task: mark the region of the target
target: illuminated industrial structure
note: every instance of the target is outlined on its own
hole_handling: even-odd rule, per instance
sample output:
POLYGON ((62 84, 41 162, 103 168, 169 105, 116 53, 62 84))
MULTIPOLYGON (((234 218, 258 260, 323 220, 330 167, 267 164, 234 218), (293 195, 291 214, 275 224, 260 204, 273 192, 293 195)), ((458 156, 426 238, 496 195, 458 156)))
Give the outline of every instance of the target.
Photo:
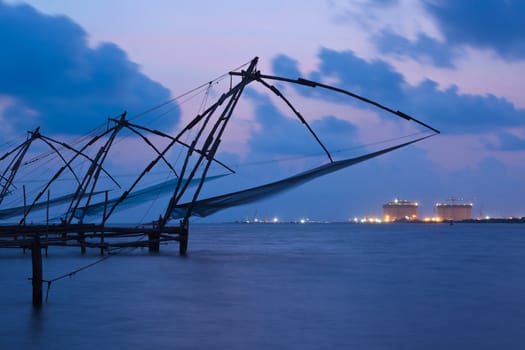
POLYGON ((394 201, 387 203, 383 205, 384 213, 384 222, 393 222, 403 220, 408 220, 408 221, 417 219, 417 215, 418 203, 405 200, 401 200, 395 199, 394 201))
POLYGON ((441 220, 446 221, 458 221, 470 219, 472 218, 472 211, 473 203, 452 203, 448 204, 438 203, 436 205, 437 215, 441 220))

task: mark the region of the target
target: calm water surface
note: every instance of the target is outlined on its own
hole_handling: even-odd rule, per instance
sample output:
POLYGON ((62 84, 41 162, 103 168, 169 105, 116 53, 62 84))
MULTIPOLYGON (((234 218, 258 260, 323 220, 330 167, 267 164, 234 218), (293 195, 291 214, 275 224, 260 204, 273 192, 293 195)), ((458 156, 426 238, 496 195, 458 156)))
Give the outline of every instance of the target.
MULTIPOLYGON (((352 224, 264 225, 230 224, 210 225, 198 224, 191 226, 189 252, 186 258, 178 257, 178 246, 162 246, 158 255, 140 249, 124 252, 75 275, 52 284, 48 302, 36 313, 31 306, 31 258, 17 250, 0 250, 0 349, 351 349, 525 349, 525 226, 517 224, 356 225, 352 224)), ((83 256, 74 248, 51 248, 44 262, 44 277, 51 279, 97 260, 99 256, 94 250, 83 256)))

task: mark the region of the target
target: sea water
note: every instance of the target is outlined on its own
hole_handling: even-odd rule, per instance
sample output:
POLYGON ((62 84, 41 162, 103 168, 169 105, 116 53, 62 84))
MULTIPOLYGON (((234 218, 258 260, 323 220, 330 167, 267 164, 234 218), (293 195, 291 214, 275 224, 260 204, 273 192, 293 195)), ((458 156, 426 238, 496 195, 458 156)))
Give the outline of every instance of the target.
MULTIPOLYGON (((188 257, 179 257, 177 245, 161 246, 161 253, 151 254, 145 249, 126 250, 87 269, 52 284, 47 296, 48 300, 40 310, 34 310, 31 303, 31 257, 20 250, 0 250, 0 349, 521 349, 525 349, 525 226, 518 224, 377 224, 195 224, 191 226, 188 257)), ((44 261, 44 279, 52 279, 99 260, 98 251, 93 250, 82 256, 77 248, 52 248, 44 261)))

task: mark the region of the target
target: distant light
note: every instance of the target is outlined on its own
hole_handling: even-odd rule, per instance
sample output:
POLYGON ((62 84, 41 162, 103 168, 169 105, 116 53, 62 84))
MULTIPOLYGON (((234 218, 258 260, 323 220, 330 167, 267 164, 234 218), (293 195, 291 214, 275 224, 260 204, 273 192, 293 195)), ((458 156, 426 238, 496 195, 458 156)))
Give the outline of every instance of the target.
POLYGON ((488 216, 485 216, 486 221, 487 220, 490 220, 491 218, 491 217, 487 215, 488 216))
POLYGON ((307 221, 305 219, 301 219, 300 222, 302 224, 303 224, 307 221))
POLYGON ((353 220, 355 223, 359 222, 359 219, 356 217, 355 216, 353 220))
POLYGON ((276 217, 273 218, 273 223, 275 223, 279 222, 279 219, 276 217))

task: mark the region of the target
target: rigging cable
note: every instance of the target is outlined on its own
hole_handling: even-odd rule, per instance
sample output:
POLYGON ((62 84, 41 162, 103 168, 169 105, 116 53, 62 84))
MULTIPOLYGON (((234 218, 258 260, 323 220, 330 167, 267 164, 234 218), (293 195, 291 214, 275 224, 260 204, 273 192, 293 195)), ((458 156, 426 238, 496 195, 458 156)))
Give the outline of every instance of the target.
MULTIPOLYGON (((262 165, 267 164, 290 161, 312 158, 322 157, 326 154, 323 152, 318 152, 305 155, 297 156, 284 157, 275 159, 264 160, 253 162, 240 163, 235 166, 237 169, 242 167, 262 165)), ((346 148, 341 148, 330 152, 333 154, 338 154, 371 146, 379 145, 401 140, 422 135, 427 134, 425 131, 421 131, 397 137, 373 142, 346 148)))
MULTIPOLYGON (((133 120, 143 116, 164 106, 176 101, 181 98, 186 96, 207 86, 213 82, 219 81, 230 75, 230 72, 221 75, 214 79, 210 80, 210 81, 200 85, 197 87, 181 94, 164 102, 157 105, 135 115, 129 118, 129 120, 133 120)), ((243 64, 234 69, 233 71, 237 71, 251 63, 251 61, 243 64)))

